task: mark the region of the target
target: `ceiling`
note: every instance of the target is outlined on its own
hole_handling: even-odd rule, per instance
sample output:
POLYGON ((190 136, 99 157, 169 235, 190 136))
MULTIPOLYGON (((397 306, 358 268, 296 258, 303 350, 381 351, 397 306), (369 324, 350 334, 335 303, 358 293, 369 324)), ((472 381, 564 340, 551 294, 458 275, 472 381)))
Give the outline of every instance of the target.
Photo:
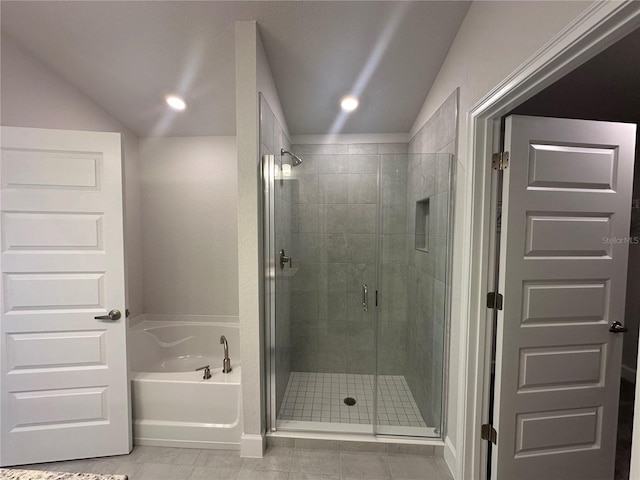
POLYGON ((37 2, 4 0, 0 3, 2 31, 102 106, 114 117, 141 136, 235 135, 235 73, 234 22, 238 20, 257 20, 287 123, 291 134, 359 133, 404 133, 409 131, 471 3, 454 1, 255 1, 75 1, 37 2), (339 113, 339 98, 354 90, 360 94, 361 106, 339 126, 334 123, 339 113), (168 124, 164 97, 169 92, 181 93, 189 105, 186 111, 172 116, 168 124))

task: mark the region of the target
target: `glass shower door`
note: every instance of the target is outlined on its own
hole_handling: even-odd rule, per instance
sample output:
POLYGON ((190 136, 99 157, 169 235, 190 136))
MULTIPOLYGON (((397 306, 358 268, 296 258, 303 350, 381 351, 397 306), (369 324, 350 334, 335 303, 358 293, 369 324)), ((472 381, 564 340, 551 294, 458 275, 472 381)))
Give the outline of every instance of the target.
POLYGON ((278 410, 282 404, 290 374, 291 353, 290 324, 291 279, 293 272, 290 253, 292 248, 291 224, 292 220, 291 199, 293 186, 291 180, 283 174, 281 156, 264 155, 262 159, 263 211, 263 253, 265 292, 264 304, 266 323, 265 332, 268 348, 266 357, 269 375, 268 383, 270 415, 268 423, 273 424, 278 410))
POLYGON ((447 293, 451 183, 451 156, 446 154, 381 155, 381 189, 380 200, 381 224, 379 229, 381 250, 380 261, 378 336, 377 349, 378 381, 376 434, 430 437, 440 437, 442 430, 443 395, 447 293))
POLYGON ((375 318, 378 194, 378 155, 322 155, 300 154, 304 162, 291 168, 283 167, 290 163, 290 157, 276 157, 288 175, 279 181, 288 186, 288 200, 274 203, 274 230, 282 233, 287 256, 292 260, 279 265, 280 243, 276 240, 271 250, 276 291, 288 287, 288 311, 284 312, 277 307, 287 303, 275 294, 275 318, 272 345, 276 373, 272 373, 275 394, 272 398, 275 429, 362 433, 372 433, 374 416, 375 318), (288 357, 280 353, 283 348, 289 351, 288 357), (287 225, 279 229, 278 222, 287 225))

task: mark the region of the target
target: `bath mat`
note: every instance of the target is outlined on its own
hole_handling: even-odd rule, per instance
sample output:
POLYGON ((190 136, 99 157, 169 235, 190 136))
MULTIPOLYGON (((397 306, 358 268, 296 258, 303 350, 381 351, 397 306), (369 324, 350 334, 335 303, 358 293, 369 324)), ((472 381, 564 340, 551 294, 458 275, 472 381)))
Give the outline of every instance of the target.
POLYGON ((6 469, 0 468, 0 479, 3 480, 128 480, 127 475, 109 475, 101 474, 79 473, 54 472, 46 471, 11 469, 6 469))

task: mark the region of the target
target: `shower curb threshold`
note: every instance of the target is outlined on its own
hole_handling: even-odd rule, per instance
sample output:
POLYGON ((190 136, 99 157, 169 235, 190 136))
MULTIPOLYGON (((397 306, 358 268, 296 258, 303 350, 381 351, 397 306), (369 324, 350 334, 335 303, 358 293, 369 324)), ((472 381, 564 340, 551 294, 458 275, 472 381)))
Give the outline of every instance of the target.
POLYGON ((307 449, 348 451, 352 452, 357 451, 367 452, 365 451, 385 452, 393 454, 404 454, 443 457, 444 453, 445 442, 440 439, 425 439, 394 437, 374 437, 369 435, 311 432, 297 432, 287 431, 285 432, 270 432, 266 434, 266 443, 268 447, 286 447, 300 449, 307 449))

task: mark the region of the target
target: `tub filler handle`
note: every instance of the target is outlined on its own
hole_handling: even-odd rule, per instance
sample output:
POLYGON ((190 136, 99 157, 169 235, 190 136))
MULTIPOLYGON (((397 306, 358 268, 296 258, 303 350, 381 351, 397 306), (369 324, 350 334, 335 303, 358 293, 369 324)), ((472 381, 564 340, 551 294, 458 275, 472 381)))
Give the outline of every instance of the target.
POLYGON ((204 377, 202 378, 206 380, 211 378, 210 366, 209 365, 205 365, 207 366, 200 367, 195 370, 195 371, 199 371, 204 370, 203 376, 204 377))

